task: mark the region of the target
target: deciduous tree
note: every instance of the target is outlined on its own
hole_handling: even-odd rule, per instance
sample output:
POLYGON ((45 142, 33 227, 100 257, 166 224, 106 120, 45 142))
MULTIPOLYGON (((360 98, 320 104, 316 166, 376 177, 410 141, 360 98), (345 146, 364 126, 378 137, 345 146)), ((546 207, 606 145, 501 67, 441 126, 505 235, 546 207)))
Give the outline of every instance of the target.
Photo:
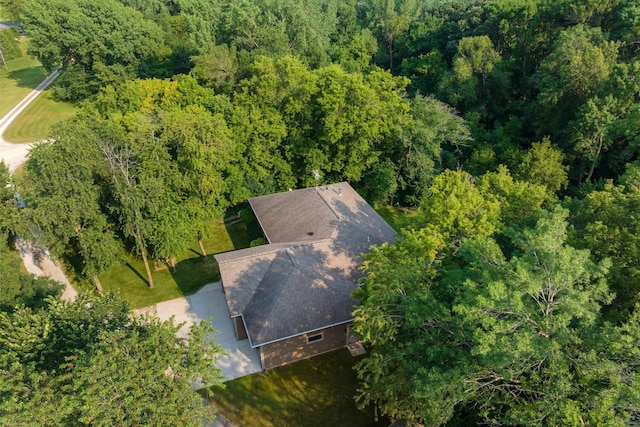
POLYGON ((34 147, 25 166, 24 182, 29 202, 25 210, 37 228, 36 241, 42 241, 53 254, 59 257, 67 253, 70 248, 78 253, 82 262, 82 275, 93 281, 98 291, 102 291, 99 275, 118 261, 119 246, 114 230, 101 203, 104 194, 100 181, 100 171, 102 167, 97 149, 90 144, 81 122, 76 120, 67 122, 52 132, 56 142, 40 144, 34 147))
POLYGON ((37 424, 95 426, 158 424, 200 426, 204 420, 211 420, 214 414, 211 406, 203 404, 201 396, 194 391, 193 384, 219 385, 222 379, 221 370, 214 365, 223 351, 211 338, 212 328, 206 321, 192 327, 188 338, 181 338, 176 335, 180 325, 147 316, 142 317, 130 313, 127 304, 108 292, 96 297, 82 292, 74 303, 54 298, 46 298, 44 307, 36 310, 22 307, 12 312, 0 312, 0 378, 0 414, 4 422, 11 425, 24 426, 37 424))
POLYGON ((506 254, 493 239, 479 235, 463 241, 457 255, 447 256, 442 253, 447 238, 428 229, 401 233, 394 245, 384 245, 365 257, 364 269, 367 276, 355 295, 361 299, 355 314, 354 330, 371 349, 370 357, 360 362, 357 368, 361 383, 357 400, 362 405, 374 403, 383 415, 430 425, 441 425, 454 420, 461 424, 482 423, 493 425, 544 425, 551 426, 604 424, 621 426, 636 419, 639 396, 636 389, 638 352, 628 344, 634 335, 635 319, 619 328, 602 322, 599 309, 613 297, 603 279, 609 263, 592 263, 588 251, 576 249, 566 244, 566 211, 556 209, 541 216, 536 225, 511 235, 511 250, 506 254))
POLYGON ((63 65, 63 71, 74 75, 76 79, 68 79, 68 83, 80 88, 79 83, 83 86, 84 91, 76 90, 68 92, 68 99, 81 99, 89 94, 93 94, 99 89, 100 83, 114 74, 130 78, 136 75, 137 68, 144 59, 162 55, 163 33, 158 25, 144 17, 141 13, 114 0, 95 2, 88 0, 27 0, 24 5, 23 22, 30 37, 29 52, 41 62, 46 70, 51 71, 59 65, 63 65))

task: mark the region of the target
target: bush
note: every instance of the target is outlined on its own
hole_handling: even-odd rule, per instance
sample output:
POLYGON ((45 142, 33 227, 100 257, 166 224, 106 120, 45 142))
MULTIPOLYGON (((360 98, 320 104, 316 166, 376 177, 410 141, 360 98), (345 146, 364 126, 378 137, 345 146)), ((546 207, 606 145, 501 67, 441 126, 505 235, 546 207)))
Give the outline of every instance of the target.
POLYGON ((254 247, 264 245, 267 243, 266 239, 262 237, 255 239, 250 242, 250 247, 254 247))

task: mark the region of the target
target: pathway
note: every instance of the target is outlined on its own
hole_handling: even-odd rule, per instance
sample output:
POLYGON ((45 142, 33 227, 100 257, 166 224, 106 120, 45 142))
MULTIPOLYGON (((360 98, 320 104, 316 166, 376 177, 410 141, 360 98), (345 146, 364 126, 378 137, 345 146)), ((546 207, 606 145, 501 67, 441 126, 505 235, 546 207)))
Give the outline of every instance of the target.
POLYGON ((261 371, 260 359, 257 350, 250 347, 248 340, 237 341, 234 330, 220 282, 214 282, 206 285, 196 293, 192 295, 158 303, 152 306, 135 311, 139 312, 154 312, 161 320, 167 320, 173 317, 176 324, 185 323, 177 335, 186 337, 190 326, 201 321, 209 319, 214 327, 219 332, 215 336, 217 343, 228 353, 218 361, 217 366, 221 369, 226 381, 261 371))
MULTIPOLYGON (((59 76, 59 66, 33 90, 24 98, 6 115, 0 119, 0 160, 3 160, 8 167, 12 171, 25 162, 31 144, 12 144, 5 141, 2 137, 5 131, 16 117, 59 76)), ((28 272, 36 275, 48 277, 64 284, 65 288, 62 297, 69 300, 75 299, 77 292, 70 284, 59 265, 52 261, 47 250, 35 246, 30 242, 18 238, 16 241, 16 248, 23 260, 24 265, 28 272)))
POLYGON ((6 142, 3 138, 4 133, 14 119, 39 95, 59 76, 59 66, 33 90, 24 98, 6 115, 0 119, 0 159, 2 159, 12 172, 14 170, 25 161, 31 144, 13 144, 6 142))

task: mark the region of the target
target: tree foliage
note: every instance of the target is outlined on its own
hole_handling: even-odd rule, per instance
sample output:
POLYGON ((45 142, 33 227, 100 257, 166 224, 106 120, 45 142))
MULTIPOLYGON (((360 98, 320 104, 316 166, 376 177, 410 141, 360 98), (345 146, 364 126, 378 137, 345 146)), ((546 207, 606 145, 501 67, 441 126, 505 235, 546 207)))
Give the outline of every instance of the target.
POLYGON ((602 321, 600 308, 611 301, 612 295, 603 279, 610 264, 606 261, 594 264, 588 251, 575 249, 566 243, 566 211, 556 209, 541 216, 535 227, 512 233, 510 241, 511 253, 507 253, 490 237, 480 235, 464 240, 457 255, 443 257, 442 248, 446 246, 447 236, 426 229, 402 233, 395 244, 378 248, 367 256, 363 267, 368 275, 357 294, 361 301, 355 313, 354 331, 372 348, 371 356, 360 363, 357 368, 361 384, 357 400, 363 405, 374 402, 382 413, 394 419, 405 419, 431 425, 443 425, 453 419, 475 420, 491 425, 571 425, 592 424, 623 425, 633 419, 638 396, 635 384, 637 356, 630 348, 617 353, 612 348, 622 348, 630 337, 628 324, 617 328, 602 321), (451 268, 452 261, 460 267, 451 268))
MULTIPOLYGON (((206 234, 208 221, 245 198, 314 184, 317 169, 323 182, 350 181, 370 202, 415 207, 425 228, 401 232, 397 243, 374 249, 364 266, 367 273, 356 317, 359 331, 374 351, 361 366, 361 403, 375 402, 382 413, 435 424, 542 425, 617 425, 637 418, 636 353, 632 345, 637 324, 635 215, 640 147, 640 51, 638 26, 640 11, 635 0, 510 0, 421 2, 410 0, 289 0, 283 1, 121 0, 90 4, 85 0, 3 0, 22 16, 32 40, 31 50, 48 69, 64 65, 57 92, 69 99, 86 99, 81 116, 55 129, 53 144, 34 148, 24 176, 33 184, 17 184, 29 203, 26 209, 55 253, 69 251, 81 255, 84 276, 98 276, 120 247, 150 257, 173 257, 185 249, 187 240, 206 234), (571 211, 568 245, 563 212, 551 208, 559 198, 571 211), (555 290, 559 289, 547 313, 540 310, 555 290), (616 297, 603 285, 605 277, 616 297)), ((0 227, 7 236, 28 232, 10 181, 0 169, 3 186, 0 227)))
POLYGON ((70 303, 51 296, 44 300, 44 307, 37 309, 19 307, 12 312, 0 311, 0 376, 2 380, 0 388, 0 413, 5 423, 18 426, 40 424, 53 425, 122 425, 163 424, 200 426, 204 420, 213 418, 213 411, 192 388, 195 383, 215 385, 221 382, 221 372, 214 365, 221 353, 220 347, 209 337, 213 330, 206 322, 192 327, 189 338, 177 338, 178 325, 152 317, 132 315, 126 303, 111 294, 96 296, 81 293, 76 301, 70 303))
POLYGON ((572 241, 575 246, 589 249, 594 260, 611 259, 612 264, 607 277, 609 284, 616 294, 616 299, 609 310, 614 318, 624 318, 635 309, 640 297, 640 288, 637 284, 640 271, 638 248, 638 230, 640 224, 636 216, 629 213, 636 212, 640 207, 640 190, 633 186, 623 187, 607 182, 603 189, 590 192, 584 199, 572 201, 569 205, 573 213, 573 220, 575 224, 575 230, 572 236, 572 241))
POLYGON ((64 81, 74 85, 76 89, 69 89, 66 98, 73 99, 80 99, 97 91, 101 84, 135 76, 137 69, 143 61, 161 53, 163 42, 161 29, 153 22, 143 18, 141 13, 125 6, 115 0, 96 2, 85 0, 55 0, 51 1, 27 0, 24 6, 23 21, 30 38, 29 52, 41 62, 46 70, 51 71, 61 64, 64 70, 73 76, 64 81))

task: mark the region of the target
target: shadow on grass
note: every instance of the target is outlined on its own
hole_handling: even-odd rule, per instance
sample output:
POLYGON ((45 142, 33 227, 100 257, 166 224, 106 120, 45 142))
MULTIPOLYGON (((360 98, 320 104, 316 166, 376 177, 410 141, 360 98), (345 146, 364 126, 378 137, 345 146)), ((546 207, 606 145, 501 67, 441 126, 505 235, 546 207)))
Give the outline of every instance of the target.
POLYGON ((345 348, 336 351, 297 362, 263 373, 256 374, 226 382, 224 390, 212 390, 211 403, 219 409, 222 415, 239 425, 246 427, 292 425, 313 427, 346 425, 356 427, 385 426, 389 425, 388 420, 375 420, 373 408, 362 410, 357 407, 354 400, 358 383, 357 377, 353 367, 361 357, 353 358, 345 348))
POLYGON ((225 221, 225 228, 232 242, 234 250, 248 248, 253 240, 264 237, 255 216, 251 215, 250 217, 229 221, 225 221))
POLYGON ((16 82, 16 86, 21 87, 33 88, 43 80, 45 79, 46 75, 43 70, 41 66, 35 66, 27 68, 11 71, 8 73, 8 77, 16 82))
POLYGON ((209 255, 205 257, 200 256, 193 258, 186 258, 177 263, 175 273, 170 267, 168 270, 180 291, 185 295, 190 295, 195 293, 206 284, 221 280, 218 265, 213 256, 209 255))
POLYGON ((125 263, 125 264, 138 278, 148 286, 149 286, 149 283, 147 279, 128 262, 125 263))
MULTIPOLYGON (((248 247, 251 240, 261 236, 258 231, 254 231, 252 235, 247 232, 247 227, 243 221, 228 226, 221 220, 212 220, 209 225, 210 229, 203 241, 204 246, 209 255, 205 257, 201 256, 196 235, 186 252, 179 257, 175 273, 170 267, 157 270, 152 268, 152 275, 154 282, 154 289, 149 289, 144 266, 141 260, 131 255, 129 251, 123 254, 123 262, 112 267, 100 276, 104 290, 111 290, 120 292, 122 297, 128 301, 133 308, 145 307, 159 302, 197 293, 204 285, 220 280, 219 268, 213 256, 215 254, 248 247)), ((249 228, 254 230, 258 230, 257 223, 249 228)))

